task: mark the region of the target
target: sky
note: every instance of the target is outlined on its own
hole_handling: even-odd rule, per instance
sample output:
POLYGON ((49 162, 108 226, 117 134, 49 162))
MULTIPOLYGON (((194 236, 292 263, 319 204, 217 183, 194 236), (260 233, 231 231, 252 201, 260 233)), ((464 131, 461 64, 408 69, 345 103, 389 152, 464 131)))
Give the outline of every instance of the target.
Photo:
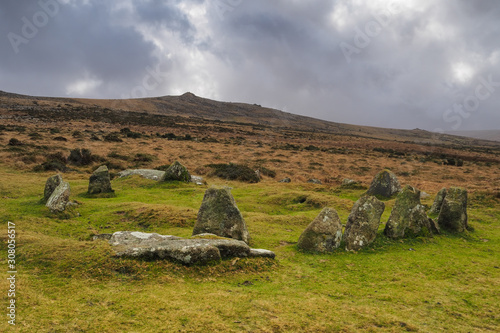
POLYGON ((0 90, 38 96, 95 98, 134 98, 179 95, 189 91, 199 96, 222 101, 254 103, 292 113, 343 123, 405 129, 419 128, 434 131, 500 129, 500 1, 496 0, 248 0, 1 0, 0 5, 0 90))

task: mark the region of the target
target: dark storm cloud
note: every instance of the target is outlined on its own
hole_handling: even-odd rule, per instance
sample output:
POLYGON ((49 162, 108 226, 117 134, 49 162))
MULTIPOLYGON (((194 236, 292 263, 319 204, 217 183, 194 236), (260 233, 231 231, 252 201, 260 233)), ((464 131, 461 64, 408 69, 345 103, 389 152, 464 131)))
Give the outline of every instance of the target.
POLYGON ((60 0, 60 11, 26 44, 19 44, 19 52, 14 52, 7 35, 10 31, 20 34, 24 16, 31 20, 40 7, 37 1, 7 1, 0 3, 0 27, 3 38, 1 44, 0 89, 23 93, 59 96, 70 95, 106 98, 155 96, 191 92, 208 98, 256 103, 292 112, 334 121, 387 127, 462 130, 500 127, 500 115, 497 110, 500 98, 500 5, 497 1, 446 1, 414 0, 372 1, 214 0, 161 1, 157 0, 130 1, 60 0))

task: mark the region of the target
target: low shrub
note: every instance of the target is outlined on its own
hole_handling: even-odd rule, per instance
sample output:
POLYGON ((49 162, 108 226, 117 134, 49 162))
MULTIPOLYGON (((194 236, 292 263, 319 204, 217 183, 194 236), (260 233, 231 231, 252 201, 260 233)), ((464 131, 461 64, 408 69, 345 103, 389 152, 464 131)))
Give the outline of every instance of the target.
POLYGON ((119 159, 125 161, 129 161, 131 158, 128 156, 122 155, 116 152, 112 152, 108 154, 107 157, 112 158, 119 159))
POLYGON ((8 143, 9 146, 21 146, 25 144, 19 140, 15 138, 11 138, 8 143))
POLYGON ((131 131, 129 128, 122 128, 120 131, 122 134, 129 138, 141 138, 142 136, 142 134, 140 133, 131 131))
POLYGON ((37 141, 43 138, 42 137, 38 132, 31 132, 33 133, 29 133, 28 135, 30 138, 30 140, 37 141))
POLYGON ((101 140, 96 134, 92 134, 90 138, 90 140, 95 141, 101 141, 101 140))
POLYGON ((73 130, 72 136, 75 138, 82 138, 83 136, 81 132, 76 130, 74 132, 73 130))
POLYGON ((206 165, 214 170, 210 175, 216 176, 223 179, 230 180, 234 180, 252 183, 256 183, 260 181, 260 179, 253 169, 245 165, 242 165, 230 163, 228 164, 212 164, 206 165))
POLYGON ((320 148, 313 145, 310 145, 306 147, 303 149, 310 151, 316 151, 320 150, 320 148))
POLYGON ((119 137, 119 133, 115 132, 113 132, 104 136, 104 141, 109 142, 123 142, 123 140, 119 137))
POLYGON ((177 139, 177 136, 173 133, 169 133, 161 135, 162 138, 165 138, 169 140, 173 140, 177 139))
POLYGON ((170 166, 171 165, 160 165, 162 166, 155 167, 154 170, 166 171, 170 166))
POLYGON ((33 170, 37 172, 46 171, 57 171, 66 172, 68 169, 66 165, 67 161, 66 159, 61 152, 55 152, 57 153, 50 154, 46 156, 46 161, 39 165, 35 166, 33 170))
POLYGON ((95 159, 90 150, 88 149, 84 149, 76 148, 72 150, 71 150, 68 158, 68 162, 74 165, 81 166, 83 166, 91 164, 95 159))
POLYGON ((156 157, 152 155, 149 154, 137 153, 133 161, 135 162, 142 163, 149 163, 153 161, 156 157))
POLYGON ((259 169, 261 174, 268 177, 275 178, 276 176, 276 172, 273 170, 269 169, 265 167, 261 167, 257 168, 259 169))

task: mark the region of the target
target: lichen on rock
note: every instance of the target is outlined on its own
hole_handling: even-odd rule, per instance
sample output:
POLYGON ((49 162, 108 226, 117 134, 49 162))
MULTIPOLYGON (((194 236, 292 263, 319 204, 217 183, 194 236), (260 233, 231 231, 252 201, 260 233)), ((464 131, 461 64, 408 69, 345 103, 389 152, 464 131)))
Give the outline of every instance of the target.
POLYGON ((371 195, 383 198, 390 198, 396 194, 401 190, 401 186, 395 174, 390 171, 386 169, 387 170, 383 170, 376 175, 372 181, 370 186, 366 193, 367 195, 371 195))
POLYGON ((380 223, 381 216, 385 209, 385 204, 373 196, 363 196, 355 203, 348 218, 343 238, 345 242, 347 251, 356 251, 372 243, 375 239, 380 223))
POLYGON ((384 230, 385 235, 390 238, 397 239, 410 236, 424 235, 428 235, 432 229, 428 218, 425 212, 425 208, 420 204, 420 191, 412 186, 408 185, 397 195, 396 202, 391 212, 391 214, 384 230))
POLYGON ((335 209, 326 207, 320 213, 308 226, 300 236, 297 246, 304 251, 313 252, 326 253, 334 251, 335 249, 339 247, 342 239, 342 224, 338 215, 335 209))
POLYGON ((110 177, 109 171, 106 165, 103 165, 94 171, 89 180, 88 193, 89 195, 104 193, 113 193, 114 191, 111 186, 110 177))
POLYGON ((249 235, 246 224, 241 213, 238 208, 229 187, 219 188, 211 187, 205 193, 202 204, 199 210, 196 223, 193 230, 193 236, 199 234, 209 233, 224 237, 241 240, 248 244, 249 240, 249 235))
POLYGON ((162 178, 161 181, 173 181, 190 182, 191 180, 191 176, 187 168, 177 161, 175 161, 165 172, 165 173, 162 178))

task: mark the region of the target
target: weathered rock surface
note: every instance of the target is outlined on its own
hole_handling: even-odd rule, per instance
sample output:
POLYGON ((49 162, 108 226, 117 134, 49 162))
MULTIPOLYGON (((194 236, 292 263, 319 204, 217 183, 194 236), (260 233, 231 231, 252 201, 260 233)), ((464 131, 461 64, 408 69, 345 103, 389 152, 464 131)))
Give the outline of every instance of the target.
POLYGON ((323 183, 319 180, 317 179, 311 179, 307 181, 309 182, 308 183, 318 184, 319 185, 323 183))
POLYGON ((420 191, 411 186, 407 185, 398 195, 390 216, 388 221, 384 230, 384 234, 388 237, 395 239, 401 238, 408 236, 416 235, 421 233, 425 235, 430 233, 432 229, 424 207, 420 202, 420 191))
POLYGON ((451 187, 448 190, 443 200, 438 217, 438 224, 443 229, 454 232, 464 232, 468 227, 467 204, 467 190, 463 188, 451 187))
MULTIPOLYGON (((153 181, 158 181, 162 180, 166 172, 164 171, 152 169, 128 169, 122 171, 118 173, 118 178, 122 178, 134 175, 138 175, 146 179, 155 180, 153 181)), ((203 185, 204 179, 199 176, 191 175, 190 181, 198 185, 203 185)))
POLYGON ((344 234, 344 239, 347 251, 357 251, 363 247, 369 245, 375 240, 380 223, 380 219, 385 209, 385 204, 373 196, 363 196, 355 203, 348 218, 344 234))
POLYGON ((197 176, 191 175, 191 177, 190 181, 195 184, 198 185, 203 185, 204 181, 202 177, 201 176, 197 176))
POLYGON ((424 205, 419 204, 413 208, 410 213, 409 222, 408 226, 405 232, 405 236, 416 236, 420 235, 423 236, 427 236, 433 233, 439 233, 439 230, 433 220, 428 217, 424 205))
POLYGON ((128 169, 122 171, 118 173, 118 177, 121 178, 128 177, 134 175, 138 175, 144 178, 157 181, 161 180, 165 174, 165 171, 149 169, 128 169))
POLYGON ((389 198, 398 193, 401 189, 400 184, 395 174, 388 170, 383 170, 376 175, 373 180, 366 194, 371 195, 378 196, 386 198, 389 198))
POLYGON ((439 214, 443 201, 447 193, 447 189, 446 188, 442 188, 437 194, 429 213, 432 215, 436 215, 439 214))
POLYGON ((262 249, 250 249, 249 257, 261 257, 275 259, 275 254, 273 251, 262 249))
POLYGON ((263 257, 274 258, 274 253, 270 251, 249 248, 247 244, 242 241, 226 238, 213 238, 212 235, 207 235, 207 239, 198 237, 187 239, 171 236, 166 236, 157 234, 124 231, 114 233, 109 241, 118 256, 137 258, 160 259, 172 259, 188 265, 195 264, 203 264, 228 258, 237 257, 263 257))
POLYGON ((191 180, 191 176, 187 168, 177 161, 175 161, 165 172, 164 176, 161 179, 161 181, 175 181, 190 182, 191 180))
POLYGON ((58 174, 59 175, 55 175, 48 178, 45 185, 44 192, 43 202, 46 203, 54 191, 60 184, 63 180, 61 176, 58 174))
POLYGON ((361 184, 357 181, 351 179, 345 178, 344 178, 341 185, 345 187, 354 186, 354 185, 358 185, 361 184))
POLYGON ((301 249, 310 252, 317 252, 324 253, 331 252, 338 248, 342 239, 342 225, 339 217, 334 208, 324 208, 320 213, 309 225, 300 236, 297 246, 301 249))
POLYGON ((61 181, 60 183, 52 193, 46 203, 46 207, 47 207, 53 212, 63 212, 66 208, 69 202, 70 192, 70 184, 64 181, 61 181))
POLYGON ((291 183, 291 179, 288 177, 285 178, 279 181, 281 183, 291 183))
POLYGON ((88 194, 112 193, 114 192, 112 189, 110 179, 109 170, 105 164, 94 171, 89 180, 88 194))
POLYGON ((193 235, 207 233, 211 233, 218 236, 231 238, 243 241, 248 244, 249 236, 246 224, 241 213, 238 208, 232 195, 229 188, 209 188, 205 193, 202 204, 199 210, 196 223, 193 231, 193 235))

